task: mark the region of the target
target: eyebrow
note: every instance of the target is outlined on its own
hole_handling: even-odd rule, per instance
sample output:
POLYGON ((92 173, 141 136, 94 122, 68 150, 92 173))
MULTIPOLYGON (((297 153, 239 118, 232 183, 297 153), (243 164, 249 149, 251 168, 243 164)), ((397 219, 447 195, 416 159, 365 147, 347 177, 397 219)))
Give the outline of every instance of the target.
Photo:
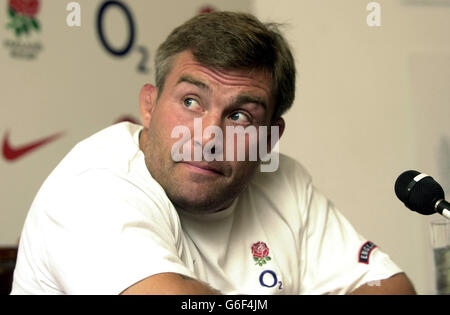
POLYGON ((194 85, 200 88, 201 89, 208 91, 210 91, 210 87, 206 84, 203 82, 188 75, 183 75, 178 81, 176 85, 178 85, 182 83, 186 83, 194 85))
MULTIPOLYGON (((233 100, 232 105, 237 106, 249 103, 253 103, 261 106, 267 111, 268 107, 267 103, 264 99, 260 97, 247 94, 243 94, 239 95, 233 100)), ((178 81, 176 85, 178 85, 182 83, 187 83, 199 87, 199 88, 208 92, 210 91, 210 87, 205 83, 189 75, 183 75, 178 81)))
POLYGON ((242 95, 238 95, 233 101, 233 105, 237 106, 249 103, 253 103, 261 106, 267 111, 268 106, 267 105, 266 101, 262 98, 259 97, 246 94, 240 94, 242 95))

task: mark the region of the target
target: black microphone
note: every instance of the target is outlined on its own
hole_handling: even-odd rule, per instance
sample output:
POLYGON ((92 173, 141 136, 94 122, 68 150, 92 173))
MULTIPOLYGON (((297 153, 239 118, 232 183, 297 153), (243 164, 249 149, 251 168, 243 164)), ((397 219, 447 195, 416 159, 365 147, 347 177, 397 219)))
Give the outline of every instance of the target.
POLYGON ((445 199, 445 194, 441 186, 429 175, 412 170, 404 172, 397 178, 395 184, 395 192, 397 196, 405 205, 409 209, 424 215, 430 215, 435 213, 439 213, 448 219, 450 219, 450 204, 445 199))

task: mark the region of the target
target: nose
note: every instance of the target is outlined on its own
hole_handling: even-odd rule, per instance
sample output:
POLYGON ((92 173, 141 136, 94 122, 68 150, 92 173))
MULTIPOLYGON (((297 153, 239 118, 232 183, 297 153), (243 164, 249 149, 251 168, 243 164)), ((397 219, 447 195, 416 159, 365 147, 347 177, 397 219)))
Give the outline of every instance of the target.
POLYGON ((211 115, 207 115, 203 118, 202 125, 203 128, 202 133, 202 139, 204 144, 214 139, 218 139, 216 133, 222 133, 221 118, 219 115, 215 114, 209 114, 211 115))
POLYGON ((200 147, 204 154, 204 158, 209 161, 213 159, 213 157, 207 155, 214 155, 216 159, 223 151, 223 144, 224 138, 222 122, 221 118, 219 114, 208 113, 200 119, 196 119, 194 123, 194 153, 196 147, 199 151, 200 147))

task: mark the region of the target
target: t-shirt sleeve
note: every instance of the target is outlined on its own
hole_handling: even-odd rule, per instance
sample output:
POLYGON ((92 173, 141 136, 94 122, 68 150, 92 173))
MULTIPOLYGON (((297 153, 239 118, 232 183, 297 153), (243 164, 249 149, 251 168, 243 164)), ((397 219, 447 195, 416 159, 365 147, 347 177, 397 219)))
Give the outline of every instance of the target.
POLYGON ((388 255, 381 250, 374 244, 359 234, 350 223, 335 207, 335 206, 310 184, 308 201, 303 232, 301 255, 301 281, 303 294, 344 294, 349 293, 364 284, 379 285, 379 280, 385 279, 403 271, 392 261, 388 255))
POLYGON ((302 225, 301 251, 300 255, 301 259, 301 294, 344 294, 349 293, 364 284, 379 285, 379 281, 390 277, 403 271, 390 259, 390 257, 374 244, 358 233, 350 223, 331 202, 320 193, 313 185, 310 177, 300 164, 296 164, 293 168, 297 183, 296 182, 302 225))
POLYGON ((180 235, 181 229, 178 217, 173 207, 169 207, 160 196, 142 190, 125 179, 105 171, 91 171, 79 176, 70 183, 46 206, 42 229, 43 235, 43 250, 46 257, 47 266, 58 285, 67 294, 118 294, 134 284, 152 275, 167 272, 172 272, 195 278, 194 274, 189 270, 181 259, 180 235))

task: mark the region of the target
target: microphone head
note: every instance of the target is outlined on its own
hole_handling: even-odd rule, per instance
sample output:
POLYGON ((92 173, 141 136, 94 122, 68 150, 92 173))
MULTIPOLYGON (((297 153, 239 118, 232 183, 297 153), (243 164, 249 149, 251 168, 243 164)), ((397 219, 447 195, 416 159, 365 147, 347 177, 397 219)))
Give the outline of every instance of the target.
POLYGON ((435 206, 436 202, 445 198, 445 194, 442 188, 431 176, 412 170, 403 173, 398 177, 395 183, 395 192, 398 198, 410 209, 421 214, 428 215, 436 213, 435 206))

